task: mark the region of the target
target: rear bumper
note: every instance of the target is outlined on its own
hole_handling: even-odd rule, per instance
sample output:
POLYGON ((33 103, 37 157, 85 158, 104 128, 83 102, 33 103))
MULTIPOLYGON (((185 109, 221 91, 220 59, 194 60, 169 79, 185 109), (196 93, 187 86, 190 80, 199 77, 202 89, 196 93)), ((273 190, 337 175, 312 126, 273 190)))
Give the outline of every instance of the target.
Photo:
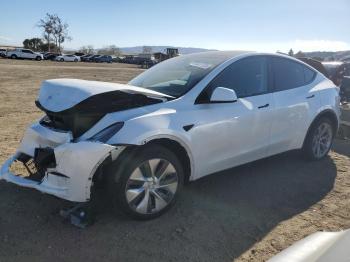
POLYGON ((0 179, 4 180, 23 187, 32 188, 44 193, 50 194, 63 199, 76 202, 87 202, 90 198, 91 192, 92 178, 100 164, 108 157, 113 155, 113 158, 117 157, 124 148, 100 143, 84 141, 76 143, 70 142, 70 134, 54 131, 42 126, 37 122, 27 129, 17 153, 8 159, 3 165, 0 170, 0 179), (39 181, 35 181, 18 175, 11 171, 11 166, 18 158, 21 154, 25 154, 29 156, 34 157, 35 148, 45 148, 47 147, 52 148, 54 153, 56 162, 55 167, 45 168, 43 178, 39 181))

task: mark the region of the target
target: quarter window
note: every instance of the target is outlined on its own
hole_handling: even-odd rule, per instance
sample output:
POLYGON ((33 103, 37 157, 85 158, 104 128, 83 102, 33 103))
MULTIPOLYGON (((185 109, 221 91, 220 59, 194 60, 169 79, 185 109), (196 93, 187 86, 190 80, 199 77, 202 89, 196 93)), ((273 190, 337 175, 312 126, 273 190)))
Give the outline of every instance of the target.
POLYGON ((306 85, 312 81, 315 75, 315 72, 302 64, 288 59, 282 58, 278 58, 274 57, 272 60, 272 66, 274 78, 274 87, 275 91, 281 91, 291 89, 305 85, 306 85))
POLYGON ((305 84, 308 84, 312 82, 315 76, 315 72, 309 68, 308 69, 305 65, 304 67, 304 70, 305 84))
POLYGON ((257 95, 265 93, 268 91, 267 86, 267 61, 266 57, 249 57, 235 62, 229 66, 225 69, 210 83, 208 91, 209 91, 208 95, 210 96, 213 90, 217 87, 225 87, 234 90, 239 98, 257 95))

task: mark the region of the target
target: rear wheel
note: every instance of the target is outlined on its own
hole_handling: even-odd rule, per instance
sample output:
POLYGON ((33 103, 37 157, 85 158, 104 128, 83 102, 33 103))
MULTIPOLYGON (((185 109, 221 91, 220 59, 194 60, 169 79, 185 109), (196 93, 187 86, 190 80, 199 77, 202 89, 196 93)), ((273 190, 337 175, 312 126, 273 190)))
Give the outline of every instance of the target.
POLYGON ((327 155, 330 150, 333 141, 334 135, 334 130, 332 122, 327 118, 321 118, 313 124, 307 137, 303 149, 304 153, 308 159, 313 160, 318 160, 323 158, 327 155))
POLYGON ((13 54, 14 55, 11 55, 12 60, 13 59, 17 59, 17 56, 13 54))
POLYGON ((39 56, 37 56, 36 59, 37 61, 41 61, 41 57, 39 56))
POLYGON ((183 170, 180 162, 172 152, 161 146, 154 145, 154 146, 145 148, 132 157, 132 160, 127 163, 124 168, 122 167, 115 173, 109 185, 114 204, 117 204, 116 208, 120 207, 123 212, 132 217, 138 219, 151 219, 159 216, 168 210, 174 203, 183 183, 183 170))
POLYGON ((64 62, 64 59, 62 58, 59 60, 62 62, 64 62))
POLYGON ((74 62, 78 62, 78 59, 74 59, 74 62))

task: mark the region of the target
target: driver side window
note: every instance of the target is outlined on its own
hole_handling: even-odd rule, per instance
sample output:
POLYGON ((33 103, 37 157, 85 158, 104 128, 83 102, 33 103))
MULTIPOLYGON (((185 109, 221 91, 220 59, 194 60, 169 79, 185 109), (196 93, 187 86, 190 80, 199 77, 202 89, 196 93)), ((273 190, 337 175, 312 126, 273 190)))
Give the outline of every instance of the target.
POLYGON ((230 65, 226 68, 217 76, 212 81, 208 86, 209 96, 216 87, 224 87, 232 89, 236 92, 238 98, 242 98, 252 96, 263 94, 268 92, 268 73, 267 58, 262 56, 257 56, 255 57, 250 57, 239 60, 230 65))

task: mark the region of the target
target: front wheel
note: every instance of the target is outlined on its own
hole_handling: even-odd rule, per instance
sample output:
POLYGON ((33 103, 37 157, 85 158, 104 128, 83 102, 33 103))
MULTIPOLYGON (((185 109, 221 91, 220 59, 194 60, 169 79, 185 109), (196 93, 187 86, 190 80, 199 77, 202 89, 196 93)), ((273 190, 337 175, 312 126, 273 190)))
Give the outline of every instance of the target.
POLYGON ((11 55, 12 60, 13 59, 17 59, 17 56, 15 55, 11 55))
POLYGON ((64 62, 64 59, 62 58, 59 60, 62 62, 64 62))
POLYGON ((122 211, 133 218, 146 220, 154 218, 159 216, 168 210, 173 204, 183 184, 183 169, 180 162, 177 158, 175 154, 161 146, 156 145, 140 149, 127 164, 112 175, 112 180, 110 183, 110 191, 114 204, 117 204, 116 208, 120 207, 122 211))
POLYGON ((40 56, 37 56, 36 59, 37 61, 41 61, 42 60, 40 56))
POLYGON ((308 159, 313 160, 318 160, 323 158, 327 155, 330 150, 333 141, 334 135, 334 130, 332 122, 327 118, 321 118, 315 122, 312 126, 307 136, 303 149, 305 155, 308 159))

